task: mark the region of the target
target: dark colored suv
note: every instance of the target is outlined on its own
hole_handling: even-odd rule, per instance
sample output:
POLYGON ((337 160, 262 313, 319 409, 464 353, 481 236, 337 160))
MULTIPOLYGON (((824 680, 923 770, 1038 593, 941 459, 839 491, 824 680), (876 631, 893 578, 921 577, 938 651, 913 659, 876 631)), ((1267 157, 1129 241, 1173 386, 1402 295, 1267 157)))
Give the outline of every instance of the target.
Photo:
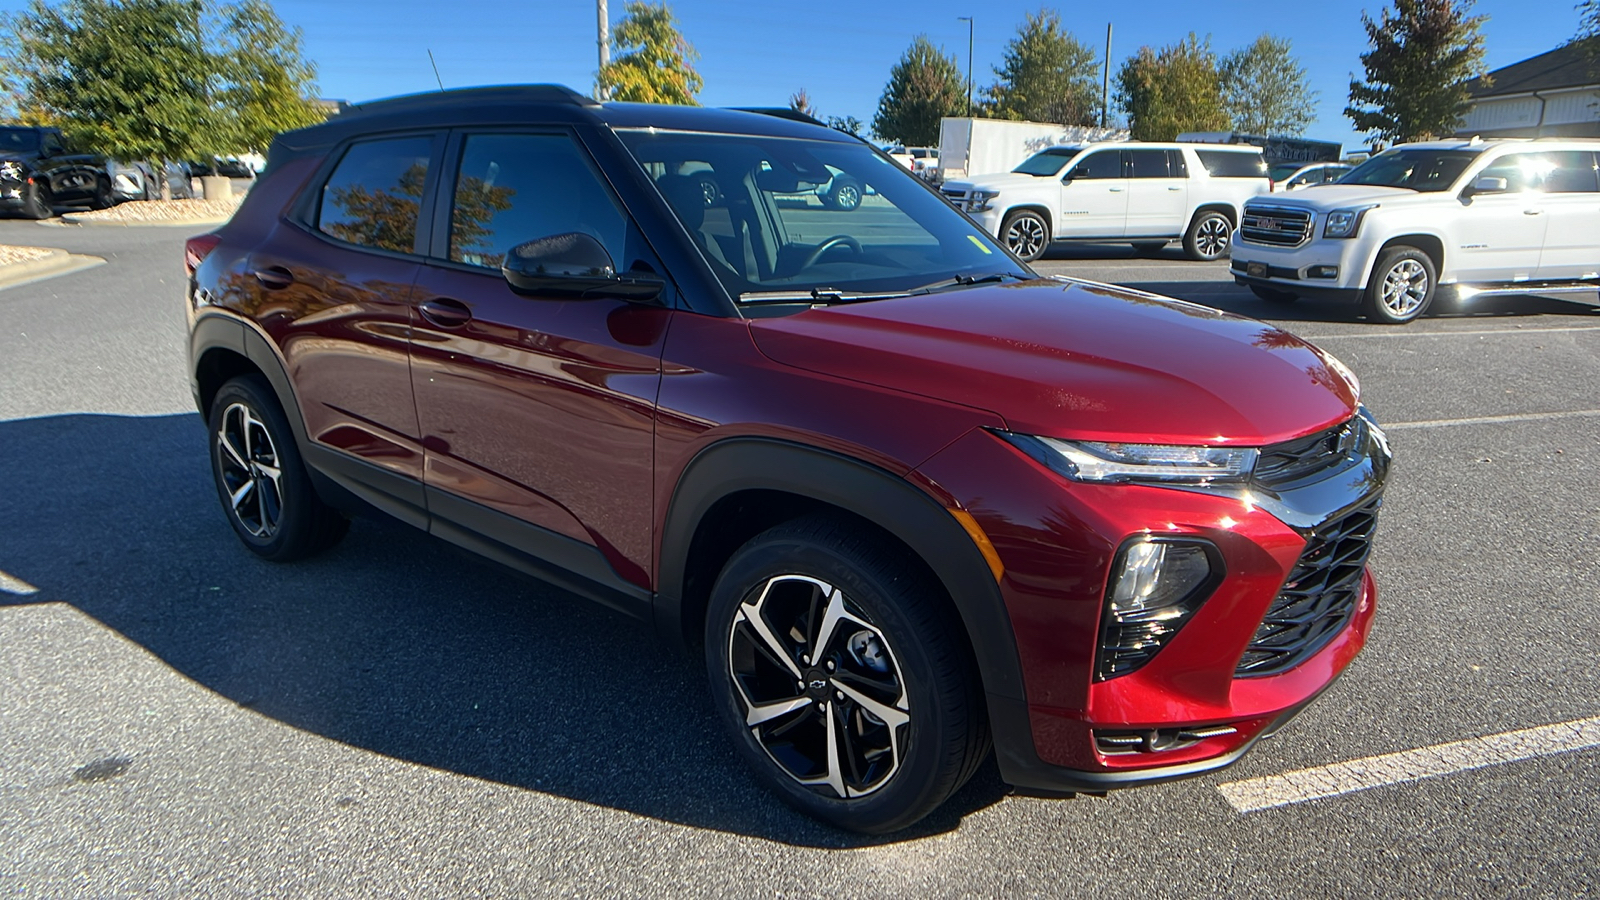
POLYGON ((1360 651, 1374 616, 1375 586, 1365 567, 1390 457, 1383 433, 1358 404, 1358 381, 1332 357, 1275 328, 1207 308, 1106 285, 1039 278, 925 184, 864 142, 828 128, 759 113, 590 101, 562 87, 532 86, 453 91, 375 102, 274 142, 266 173, 226 227, 188 242, 191 373, 224 512, 244 544, 268 560, 303 558, 338 541, 352 513, 371 508, 639 618, 703 654, 718 712, 744 759, 789 804, 842 827, 877 833, 910 825, 958 789, 993 748, 1003 779, 1021 793, 1062 796, 1192 775, 1227 765, 1316 696, 1360 651), (826 203, 816 188, 848 179, 865 187, 851 211, 826 203))

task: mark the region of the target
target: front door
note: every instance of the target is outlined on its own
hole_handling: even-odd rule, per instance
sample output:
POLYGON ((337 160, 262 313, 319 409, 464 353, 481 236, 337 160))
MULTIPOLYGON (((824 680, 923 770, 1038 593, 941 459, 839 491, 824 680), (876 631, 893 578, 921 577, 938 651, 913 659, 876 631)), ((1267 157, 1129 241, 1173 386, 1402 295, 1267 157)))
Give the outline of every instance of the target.
POLYGON ((412 345, 412 372, 425 453, 430 509, 435 518, 543 556, 540 546, 593 546, 617 576, 648 589, 651 569, 654 412, 670 309, 615 300, 527 296, 512 292, 499 270, 506 253, 519 244, 560 233, 586 232, 601 242, 620 271, 655 264, 640 236, 574 136, 565 132, 456 134, 441 203, 449 202, 448 241, 438 238, 416 281, 417 324, 412 345), (499 520, 485 509, 535 527, 491 533, 499 520))
POLYGON ((1056 238, 1120 238, 1124 236, 1129 205, 1128 196, 1129 179, 1124 176, 1123 150, 1118 149, 1101 149, 1086 155, 1073 165, 1063 177, 1061 194, 1060 215, 1055 225, 1056 238))
POLYGON ((1460 281, 1469 283, 1518 282, 1533 279, 1538 270, 1548 219, 1543 210, 1543 196, 1537 189, 1538 153, 1506 153, 1472 178, 1474 183, 1486 177, 1506 179, 1506 191, 1473 194, 1460 211, 1453 214, 1458 242, 1456 272, 1460 281))

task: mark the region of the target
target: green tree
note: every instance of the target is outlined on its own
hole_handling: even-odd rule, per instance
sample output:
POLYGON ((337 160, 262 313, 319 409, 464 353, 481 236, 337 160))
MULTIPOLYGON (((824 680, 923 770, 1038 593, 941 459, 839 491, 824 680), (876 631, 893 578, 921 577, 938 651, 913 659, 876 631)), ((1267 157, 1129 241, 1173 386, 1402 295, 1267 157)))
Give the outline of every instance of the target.
POLYGON ((1233 130, 1256 135, 1301 135, 1314 119, 1315 92, 1310 88, 1306 70, 1294 57, 1288 40, 1263 34, 1247 48, 1229 53, 1220 63, 1219 72, 1223 104, 1232 121, 1233 130))
POLYGON ((1117 101, 1129 116, 1131 136, 1136 140, 1171 141, 1181 132, 1226 130, 1230 119, 1223 105, 1217 62, 1208 37, 1203 43, 1192 31, 1184 41, 1156 50, 1146 45, 1124 63, 1117 76, 1117 101))
POLYGON ((667 5, 631 0, 625 6, 625 16, 612 32, 612 45, 618 55, 599 71, 598 82, 614 100, 698 106, 696 95, 703 87, 703 80, 690 63, 700 56, 678 29, 676 20, 667 5))
POLYGON ((817 114, 816 109, 807 91, 802 87, 789 98, 789 108, 802 114, 815 118, 817 114))
POLYGON ((1584 0, 1575 6, 1580 14, 1580 27, 1575 39, 1579 40, 1600 37, 1600 0, 1584 0))
POLYGON ((864 125, 860 120, 853 116, 829 116, 826 121, 829 127, 854 135, 859 135, 864 125))
POLYGON ((889 81, 881 97, 872 124, 872 132, 882 140, 897 141, 907 145, 930 146, 937 144, 941 118, 962 115, 966 108, 965 80, 961 74, 956 59, 933 45, 925 35, 918 35, 891 71, 889 81))
POLYGON ((1367 80, 1350 82, 1350 104, 1345 111, 1357 130, 1385 140, 1399 142, 1449 134, 1458 126, 1469 107, 1468 80, 1484 72, 1485 47, 1480 28, 1486 17, 1469 15, 1473 0, 1394 0, 1394 10, 1384 9, 1377 23, 1363 12, 1362 18, 1372 49, 1361 56, 1367 80))
POLYGON ((987 96, 986 109, 996 118, 1074 125, 1094 125, 1098 120, 1097 62, 1095 52, 1063 28, 1059 13, 1053 10, 1042 10, 1037 14, 1027 14, 1015 37, 1007 43, 1002 65, 993 69, 999 81, 985 90, 987 96))
POLYGON ((265 0, 220 5, 194 0, 68 0, 54 6, 35 0, 26 9, 6 16, 0 28, 5 55, 5 104, 17 116, 58 124, 73 143, 116 158, 170 160, 263 149, 275 132, 300 127, 320 120, 307 98, 313 91, 314 67, 300 55, 299 30, 286 28, 265 0))

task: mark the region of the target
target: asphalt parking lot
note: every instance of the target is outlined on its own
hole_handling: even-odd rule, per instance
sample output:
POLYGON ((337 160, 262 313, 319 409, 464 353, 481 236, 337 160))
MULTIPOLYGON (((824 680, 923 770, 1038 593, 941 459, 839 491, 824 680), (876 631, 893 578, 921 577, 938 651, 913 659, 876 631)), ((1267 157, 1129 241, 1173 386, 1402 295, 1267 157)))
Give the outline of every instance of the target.
POLYGON ((185 374, 180 228, 54 228, 0 221, 0 243, 54 246, 107 260, 104 265, 0 290, 0 896, 580 896, 1113 897, 1575 896, 1600 891, 1600 450, 1600 312, 1588 304, 1500 298, 1394 329, 1370 325, 1334 305, 1270 306, 1231 284, 1224 266, 1098 247, 1054 251, 1038 269, 1134 286, 1269 320, 1330 350, 1354 369, 1397 454, 1373 561, 1382 595, 1369 648, 1320 701, 1231 769, 1183 782, 1067 802, 1005 797, 991 767, 913 833, 875 840, 834 832, 791 813, 749 778, 715 729, 697 664, 676 657, 642 629, 556 590, 504 575, 402 525, 361 520, 333 553, 294 567, 260 562, 238 545, 218 509, 185 374))

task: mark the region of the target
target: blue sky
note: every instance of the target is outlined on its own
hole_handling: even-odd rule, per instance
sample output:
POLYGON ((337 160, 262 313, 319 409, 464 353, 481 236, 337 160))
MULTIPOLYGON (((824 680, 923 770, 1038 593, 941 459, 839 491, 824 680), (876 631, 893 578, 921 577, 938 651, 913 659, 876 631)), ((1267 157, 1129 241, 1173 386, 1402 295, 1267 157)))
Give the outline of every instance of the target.
MULTIPOLYGON (((686 36, 702 55, 697 65, 706 82, 700 101, 713 106, 785 104, 791 93, 804 86, 822 115, 853 115, 869 124, 889 71, 916 33, 925 33, 967 66, 967 24, 956 17, 975 15, 974 67, 978 87, 991 83, 1005 43, 1037 3, 963 0, 818 0, 787 4, 726 0, 679 0, 670 3, 686 36)), ((304 30, 306 54, 318 64, 321 95, 355 101, 436 88, 427 50, 432 49, 446 87, 519 82, 560 82, 588 93, 596 67, 596 12, 593 0, 382 0, 275 0, 280 17, 304 30)), ((1283 3, 1248 0, 1220 4, 1185 0, 1141 0, 1126 4, 1058 7, 1068 28, 1089 45, 1103 49, 1108 19, 1114 27, 1111 71, 1140 46, 1172 44, 1191 31, 1210 36, 1218 53, 1246 45, 1264 31, 1289 39, 1319 93, 1318 119, 1308 136, 1357 144, 1343 113, 1349 80, 1366 45, 1359 14, 1365 9, 1376 17, 1382 2, 1283 3)), ((1555 48, 1575 32, 1578 19, 1571 0, 1480 0, 1474 11, 1489 16, 1484 28, 1491 69, 1555 48)), ((622 16, 622 0, 609 0, 612 23, 622 16)), ((0 9, 19 9, 19 0, 0 0, 0 9)))

